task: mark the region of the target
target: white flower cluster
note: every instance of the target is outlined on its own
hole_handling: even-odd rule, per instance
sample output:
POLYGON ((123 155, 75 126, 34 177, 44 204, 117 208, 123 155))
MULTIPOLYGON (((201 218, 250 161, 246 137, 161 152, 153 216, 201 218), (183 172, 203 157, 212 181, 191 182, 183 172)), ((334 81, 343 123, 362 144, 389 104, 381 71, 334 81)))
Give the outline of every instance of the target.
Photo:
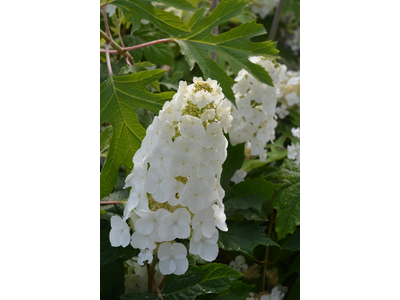
POLYGON ((275 139, 275 129, 277 123, 274 117, 276 111, 277 97, 280 93, 280 82, 285 78, 286 66, 278 64, 268 59, 258 56, 249 58, 251 62, 261 65, 269 74, 273 81, 274 87, 261 83, 245 70, 241 70, 235 80, 237 83, 233 85, 233 89, 237 108, 233 107, 232 114, 233 119, 231 127, 228 130, 231 144, 234 145, 244 142, 249 141, 251 145, 251 155, 258 155, 261 161, 265 161, 267 156, 264 148, 266 143, 275 139))
POLYGON ((290 47, 293 52, 300 50, 300 27, 297 27, 290 36, 291 37, 285 40, 286 45, 290 47))
POLYGON ((282 103, 276 110, 278 117, 282 119, 289 115, 289 108, 295 105, 300 105, 300 72, 289 71, 285 74, 287 75, 284 81, 281 86, 281 99, 282 103))
MULTIPOLYGON (((287 150, 288 150, 287 158, 294 160, 298 165, 300 162, 300 143, 296 143, 288 146, 287 150)), ((300 127, 296 128, 293 128, 291 129, 293 136, 298 137, 296 138, 300 139, 300 127)))
MULTIPOLYGON (((246 298, 246 300, 282 300, 284 297, 285 296, 285 292, 282 292, 279 286, 275 286, 272 290, 270 294, 264 295, 266 294, 262 295, 259 299, 253 292, 249 292, 249 297, 246 298)), ((287 288, 286 287, 282 287, 283 290, 287 290, 287 288)))
POLYGON ((261 19, 263 19, 275 9, 279 3, 280 0, 253 0, 249 5, 250 10, 255 14, 260 16, 261 19))
POLYGON ((207 82, 195 77, 193 84, 187 86, 186 82, 180 82, 178 90, 171 101, 166 102, 159 114, 148 128, 140 149, 133 156, 134 168, 126 180, 126 187, 132 187, 125 209, 123 219, 113 215, 111 221, 112 229, 110 233, 111 246, 127 246, 130 242, 132 247, 140 249, 138 262, 141 266, 147 260, 149 264, 153 259, 153 251, 158 248, 157 253, 159 260, 160 272, 165 275, 172 273, 178 275, 185 273, 188 267, 187 248, 175 239, 185 239, 191 236, 189 252, 207 261, 213 261, 218 256, 218 229, 227 231, 226 218, 222 201, 225 193, 220 184, 222 165, 226 158, 228 142, 224 135, 231 122, 231 103, 225 99, 221 89, 215 80, 208 79, 207 82), (133 223, 134 231, 133 236, 129 236, 129 228, 125 221, 130 217, 133 223))

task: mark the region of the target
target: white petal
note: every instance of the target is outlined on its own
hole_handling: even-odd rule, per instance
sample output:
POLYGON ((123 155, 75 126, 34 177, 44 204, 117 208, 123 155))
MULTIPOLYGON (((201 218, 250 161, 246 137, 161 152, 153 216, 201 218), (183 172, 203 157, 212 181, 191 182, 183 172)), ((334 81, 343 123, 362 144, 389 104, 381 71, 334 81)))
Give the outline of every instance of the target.
POLYGON ((214 223, 215 222, 210 222, 212 223, 203 223, 202 227, 201 225, 201 230, 203 235, 208 238, 211 238, 215 232, 216 230, 214 223))
POLYGON ((181 275, 185 273, 188 269, 188 261, 186 257, 183 259, 174 259, 174 260, 176 264, 176 269, 174 273, 174 274, 179 275, 181 275))
POLYGON ((170 257, 171 253, 171 243, 165 242, 161 244, 158 250, 158 258, 163 261, 170 257))
POLYGON ((159 262, 159 266, 160 272, 164 275, 168 275, 172 273, 170 270, 169 266, 170 260, 170 258, 166 259, 168 260, 160 260, 159 262))
POLYGON ((172 273, 174 273, 176 269, 176 267, 177 267, 175 262, 174 259, 170 259, 169 264, 169 271, 172 273))
POLYGON ((185 246, 183 244, 179 243, 174 243, 171 247, 171 254, 174 256, 181 254, 183 254, 185 257, 187 254, 187 250, 185 246))
POLYGON ((145 218, 147 219, 139 219, 136 224, 136 230, 143 234, 149 234, 153 231, 154 227, 154 223, 153 219, 149 219, 145 218))
POLYGON ((192 238, 190 241, 190 245, 189 252, 192 254, 199 255, 202 249, 202 243, 199 239, 199 241, 196 241, 192 238))
POLYGON ((213 261, 218 255, 218 253, 219 249, 217 244, 211 245, 210 245, 207 243, 203 243, 203 246, 201 251, 199 255, 200 255, 201 258, 207 261, 213 261))

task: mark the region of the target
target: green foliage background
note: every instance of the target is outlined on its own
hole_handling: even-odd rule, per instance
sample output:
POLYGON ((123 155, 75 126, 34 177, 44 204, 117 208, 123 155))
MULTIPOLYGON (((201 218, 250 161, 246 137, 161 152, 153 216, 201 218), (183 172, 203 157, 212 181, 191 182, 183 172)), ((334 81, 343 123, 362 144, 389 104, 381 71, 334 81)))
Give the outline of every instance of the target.
MULTIPOLYGON (((133 167, 132 158, 145 135, 145 130, 165 102, 171 100, 181 79, 190 83, 194 76, 218 80, 227 98, 234 101, 232 86, 238 71, 243 68, 263 83, 271 84, 271 78, 263 68, 250 62, 247 58, 255 54, 276 59, 292 70, 299 70, 299 53, 294 53, 281 42, 281 38, 300 25, 299 0, 286 0, 283 8, 275 42, 267 41, 267 33, 272 25, 273 14, 261 20, 246 7, 250 1, 238 0, 223 0, 212 12, 208 2, 179 0, 163 1, 164 5, 184 10, 182 18, 163 10, 163 5, 153 6, 149 0, 116 0, 111 3, 119 8, 109 20, 113 38, 119 44, 124 43, 126 47, 164 38, 170 38, 174 41, 129 51, 136 63, 128 67, 123 55, 110 54, 113 75, 109 75, 104 53, 101 53, 100 72, 100 113, 101 201, 125 201, 129 192, 123 189, 124 179, 133 167), (211 32, 215 26, 219 26, 219 34, 214 36, 211 32), (211 51, 217 52, 217 61, 211 59, 211 51), (141 19, 148 20, 149 24, 142 24, 141 19)), ((268 155, 266 162, 260 163, 258 159, 244 159, 244 144, 228 147, 228 157, 223 166, 221 184, 226 192, 224 202, 226 209, 228 232, 220 232, 219 242, 220 252, 215 262, 205 264, 190 257, 190 269, 182 276, 170 275, 162 291, 164 299, 246 299, 249 291, 259 292, 263 290, 264 267, 267 253, 267 270, 276 270, 279 275, 278 283, 289 288, 284 299, 299 299, 300 279, 300 166, 286 158, 287 146, 291 143, 290 128, 299 126, 299 111, 295 111, 284 119, 278 119, 275 144, 267 145, 268 155), (247 278, 227 265, 238 255, 244 255, 249 266, 254 265, 261 276, 257 278, 247 278), (248 173, 245 181, 234 185, 229 179, 241 167, 248 173)), ((102 299, 160 299, 157 295, 142 292, 124 293, 124 262, 139 252, 131 247, 111 247, 109 240, 110 220, 111 215, 122 215, 123 204, 101 205, 100 222, 100 282, 102 299)), ((104 17, 101 13, 100 28, 105 31, 104 17)), ((268 292, 273 287, 266 279, 266 285, 268 292)))

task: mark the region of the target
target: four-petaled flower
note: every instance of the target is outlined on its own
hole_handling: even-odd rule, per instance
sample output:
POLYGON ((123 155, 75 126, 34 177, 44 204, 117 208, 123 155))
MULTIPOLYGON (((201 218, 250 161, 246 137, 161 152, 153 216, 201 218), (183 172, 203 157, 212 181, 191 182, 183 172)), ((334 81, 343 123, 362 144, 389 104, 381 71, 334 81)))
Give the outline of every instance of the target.
POLYGON ((172 244, 168 242, 163 242, 160 246, 158 250, 158 255, 160 272, 165 275, 171 274, 182 275, 187 271, 188 267, 188 261, 186 257, 187 253, 187 249, 184 245, 180 243, 176 243, 172 244))

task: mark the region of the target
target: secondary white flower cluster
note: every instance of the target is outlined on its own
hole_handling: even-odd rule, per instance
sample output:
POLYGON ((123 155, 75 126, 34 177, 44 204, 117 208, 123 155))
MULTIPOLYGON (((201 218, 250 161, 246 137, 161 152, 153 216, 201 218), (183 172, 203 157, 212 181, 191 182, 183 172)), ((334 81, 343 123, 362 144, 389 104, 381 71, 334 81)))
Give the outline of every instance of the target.
MULTIPOLYGON (((300 162, 300 143, 296 143, 288 146, 287 150, 288 150, 287 158, 294 160, 298 165, 300 162)), ((296 128, 293 128, 291 129, 293 136, 298 137, 296 138, 300 139, 300 127, 296 128)))
POLYGON ((289 108, 296 105, 300 106, 300 73, 298 70, 297 72, 293 71, 289 71, 285 74, 287 75, 284 81, 281 86, 281 96, 280 98, 282 103, 276 110, 278 117, 282 119, 289 115, 289 108))
POLYGON ((224 135, 231 122, 231 103, 225 99, 221 89, 216 81, 209 79, 205 81, 195 77, 192 84, 188 86, 185 82, 180 81, 178 90, 171 101, 166 102, 159 114, 148 128, 140 149, 133 156, 134 168, 126 180, 126 187, 132 187, 125 209, 123 219, 116 216, 112 217, 110 239, 112 246, 125 246, 131 243, 132 247, 140 249, 138 264, 143 265, 146 260, 149 264, 153 259, 153 252, 156 248, 161 273, 181 275, 188 269, 187 248, 175 239, 185 239, 191 236, 189 252, 207 261, 213 261, 218 256, 218 229, 227 231, 226 218, 222 201, 225 193, 220 184, 222 165, 226 158, 228 142, 224 135), (134 228, 133 236, 129 236, 129 228, 125 221, 130 217, 134 228))
POLYGON ((275 286, 272 290, 270 294, 265 295, 265 294, 260 297, 255 295, 255 293, 251 292, 249 292, 249 297, 246 298, 246 300, 281 300, 284 298, 285 294, 286 293, 280 290, 283 289, 283 290, 287 290, 287 288, 285 287, 281 287, 281 289, 280 288, 280 286, 275 286))
POLYGON ((255 14, 259 15, 261 19, 263 19, 275 9, 279 3, 279 0, 253 0, 249 5, 250 10, 255 14))
POLYGON ((290 39, 286 39, 285 44, 290 47, 293 52, 300 50, 300 26, 293 31, 293 33, 290 39))
POLYGON ((234 145, 244 142, 249 141, 251 145, 251 155, 258 155, 261 161, 265 161, 267 157, 265 147, 266 143, 275 139, 275 128, 277 124, 275 117, 277 97, 280 93, 280 82, 285 79, 286 65, 281 65, 263 57, 258 56, 249 58, 251 62, 261 65, 269 74, 273 81, 274 87, 261 83, 245 70, 241 70, 235 80, 237 82, 233 86, 237 108, 233 107, 232 114, 233 119, 231 127, 228 130, 231 144, 234 145))

